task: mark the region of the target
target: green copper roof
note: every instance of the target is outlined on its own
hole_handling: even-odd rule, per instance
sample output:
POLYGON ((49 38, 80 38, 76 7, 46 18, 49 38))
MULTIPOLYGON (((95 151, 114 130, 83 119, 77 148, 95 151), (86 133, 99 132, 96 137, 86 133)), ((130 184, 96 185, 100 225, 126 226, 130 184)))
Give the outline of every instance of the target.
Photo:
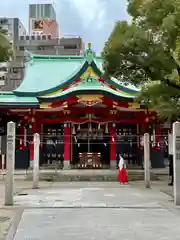
POLYGON ((21 104, 26 105, 37 105, 38 103, 38 101, 36 97, 20 97, 16 96, 11 92, 6 93, 8 92, 1 92, 0 95, 0 104, 2 105, 4 104, 13 106, 11 105, 17 105, 21 104))
POLYGON ((53 91, 54 89, 67 81, 79 72, 85 63, 83 58, 67 57, 66 58, 62 57, 57 58, 51 57, 41 56, 41 58, 35 56, 28 64, 25 72, 25 76, 23 81, 19 88, 17 88, 14 92, 18 94, 19 93, 37 93, 35 94, 41 93, 52 90, 53 91))
POLYGON ((103 61, 101 57, 97 57, 89 45, 89 47, 83 56, 53 56, 30 54, 30 60, 27 64, 24 79, 19 87, 12 92, 4 92, 0 93, 0 105, 24 105, 28 106, 29 104, 38 105, 39 103, 38 99, 42 101, 44 99, 65 98, 69 94, 82 94, 86 92, 88 94, 97 93, 101 92, 101 94, 106 93, 118 97, 129 99, 134 99, 140 90, 129 84, 126 85, 113 78, 109 79, 103 79, 103 61), (78 84, 74 84, 76 80, 80 80, 78 84))
MULTIPOLYGON (((51 56, 32 54, 30 56, 30 61, 27 65, 24 79, 21 85, 14 92, 18 95, 40 96, 52 93, 57 91, 60 89, 68 87, 70 85, 77 79, 86 71, 89 66, 91 66, 99 77, 103 76, 102 75, 103 69, 102 63, 103 61, 101 57, 96 57, 95 53, 89 47, 86 51, 84 56, 51 56)), ((108 79, 110 80, 106 80, 109 84, 114 86, 114 87, 119 89, 124 92, 130 94, 135 94, 138 90, 134 86, 130 85, 125 86, 117 81, 113 79, 108 79)))

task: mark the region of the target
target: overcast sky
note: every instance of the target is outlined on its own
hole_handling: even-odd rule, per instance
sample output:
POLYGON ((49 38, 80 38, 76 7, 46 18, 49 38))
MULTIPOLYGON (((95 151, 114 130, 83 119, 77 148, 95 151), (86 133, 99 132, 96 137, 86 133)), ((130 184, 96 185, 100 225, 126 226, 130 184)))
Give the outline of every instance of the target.
MULTIPOLYGON (((84 39, 85 43, 91 42, 93 47, 95 51, 99 52, 102 50, 104 43, 107 39, 114 25, 117 20, 128 20, 129 18, 126 12, 126 0, 54 0, 57 13, 57 19, 59 23, 60 27, 60 31, 62 35, 80 35, 84 39)), ((49 3, 54 1, 46 0, 0 0, 0 17, 19 17, 27 29, 28 23, 28 3, 49 3)))

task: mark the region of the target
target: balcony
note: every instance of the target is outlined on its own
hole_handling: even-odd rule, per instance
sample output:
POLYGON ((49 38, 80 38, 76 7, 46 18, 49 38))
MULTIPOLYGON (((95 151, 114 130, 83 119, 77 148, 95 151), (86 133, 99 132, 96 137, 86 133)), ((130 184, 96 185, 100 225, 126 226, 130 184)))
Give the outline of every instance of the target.
POLYGON ((23 39, 23 40, 21 39, 17 41, 17 45, 20 46, 25 46, 23 47, 30 46, 40 46, 38 45, 42 46, 40 45, 49 46, 54 46, 59 45, 59 40, 58 38, 54 39, 41 39, 43 38, 39 39, 35 38, 36 39, 28 39, 30 40, 23 39))
POLYGON ((19 73, 9 73, 8 76, 10 80, 21 80, 23 77, 23 73, 21 72, 17 72, 19 73))
POLYGON ((4 86, 5 84, 5 80, 0 79, 0 86, 4 86))

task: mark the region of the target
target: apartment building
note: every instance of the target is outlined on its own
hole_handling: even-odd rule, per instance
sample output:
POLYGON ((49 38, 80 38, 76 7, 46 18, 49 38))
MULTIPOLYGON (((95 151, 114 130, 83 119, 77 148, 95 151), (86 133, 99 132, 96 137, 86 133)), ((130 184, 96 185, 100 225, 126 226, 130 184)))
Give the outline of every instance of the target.
POLYGON ((26 58, 28 53, 26 52, 28 52, 45 55, 80 55, 84 53, 84 44, 82 39, 78 36, 68 36, 61 38, 54 38, 53 39, 51 35, 40 35, 34 36, 21 36, 18 42, 17 47, 18 51, 17 53, 17 57, 25 55, 23 56, 26 58))
POLYGON ((2 90, 6 89, 6 86, 10 86, 11 89, 16 87, 19 83, 23 76, 23 72, 22 71, 24 63, 22 62, 22 58, 16 59, 17 45, 20 36, 25 36, 26 34, 26 30, 23 25, 21 21, 17 18, 5 18, 1 17, 0 20, 0 26, 7 31, 7 37, 11 44, 14 55, 11 61, 7 63, 0 63, 0 90, 2 90), (10 80, 14 78, 14 82, 10 80))
POLYGON ((82 38, 78 36, 69 36, 59 37, 59 28, 58 24, 56 20, 56 13, 54 8, 52 4, 29 4, 29 34, 27 34, 25 29, 21 21, 17 18, 0 18, 0 24, 3 28, 7 29, 9 41, 11 42, 14 54, 13 59, 7 64, 6 62, 6 72, 2 72, 0 75, 0 84, 5 84, 0 86, 0 91, 8 91, 12 90, 16 88, 21 84, 24 74, 25 65, 29 58, 29 52, 38 54, 49 55, 80 55, 84 54, 85 47, 82 38))
POLYGON ((7 79, 8 69, 8 63, 6 62, 0 62, 0 88, 5 85, 6 77, 7 79))
POLYGON ((56 19, 56 12, 54 8, 53 4, 30 4, 29 7, 29 35, 45 35, 49 34, 53 37, 51 38, 58 38, 59 36, 59 27, 58 23, 56 19))
POLYGON ((53 39, 51 35, 47 35, 27 36, 24 35, 20 36, 18 41, 16 41, 16 44, 15 49, 16 47, 15 55, 14 59, 8 63, 8 74, 5 74, 8 76, 5 81, 6 83, 2 88, 1 86, 1 90, 7 91, 12 90, 16 88, 21 84, 24 74, 25 65, 26 63, 29 59, 29 53, 32 53, 44 55, 83 55, 85 47, 82 38, 78 36, 68 36, 61 38, 54 38, 53 39))

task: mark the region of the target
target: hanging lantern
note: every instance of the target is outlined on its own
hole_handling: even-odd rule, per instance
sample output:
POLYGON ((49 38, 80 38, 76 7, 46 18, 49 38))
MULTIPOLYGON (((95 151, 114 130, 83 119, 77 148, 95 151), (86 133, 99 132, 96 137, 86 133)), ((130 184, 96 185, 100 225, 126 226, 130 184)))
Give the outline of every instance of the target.
POLYGON ((106 124, 105 129, 105 133, 108 133, 108 124, 106 124))
POLYGON ((79 123, 78 128, 77 130, 80 131, 80 125, 79 123))
POLYGON ((149 117, 145 118, 145 122, 148 123, 149 122, 149 118, 147 118, 149 117))
POLYGON ((98 130, 100 130, 101 126, 102 125, 98 124, 98 130))
POLYGON ((112 142, 115 142, 115 140, 113 136, 112 138, 112 142))
POLYGON ((72 134, 75 135, 76 133, 74 123, 72 129, 72 134))

